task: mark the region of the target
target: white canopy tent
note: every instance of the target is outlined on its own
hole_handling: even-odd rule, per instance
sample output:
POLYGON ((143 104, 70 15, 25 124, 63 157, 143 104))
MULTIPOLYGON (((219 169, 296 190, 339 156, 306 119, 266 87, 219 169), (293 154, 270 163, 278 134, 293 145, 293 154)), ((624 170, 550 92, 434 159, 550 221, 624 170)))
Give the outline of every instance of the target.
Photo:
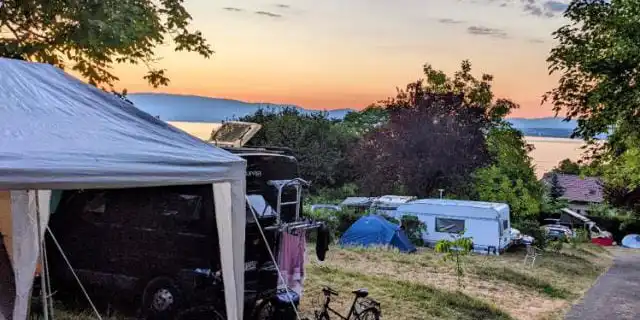
MULTIPOLYGON (((218 229, 227 314, 227 319, 242 319, 244 289, 245 176, 246 164, 243 159, 191 136, 142 111, 113 95, 86 84, 50 65, 0 58, 0 190, 11 190, 12 240, 12 262, 15 284, 15 301, 12 315, 0 309, 0 319, 25 319, 30 291, 40 247, 39 242, 49 217, 48 198, 51 190, 114 188, 200 184, 211 183, 214 190, 216 218, 218 229), (42 227, 38 235, 36 216, 41 216, 42 227)), ((0 295, 11 292, 4 281, 0 287, 0 295)))

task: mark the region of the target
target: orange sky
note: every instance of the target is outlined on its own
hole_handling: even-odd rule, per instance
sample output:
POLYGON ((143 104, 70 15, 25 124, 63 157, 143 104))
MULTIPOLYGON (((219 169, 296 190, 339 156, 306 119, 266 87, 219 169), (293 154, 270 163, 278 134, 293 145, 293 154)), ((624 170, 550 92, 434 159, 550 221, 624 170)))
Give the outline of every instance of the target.
POLYGON ((536 117, 551 115, 550 106, 540 106, 540 96, 555 85, 555 78, 547 75, 545 58, 553 44, 550 33, 565 22, 558 15, 561 2, 533 0, 525 7, 520 0, 327 0, 323 1, 299 0, 279 4, 264 0, 186 0, 185 4, 194 17, 193 26, 202 31, 217 52, 212 59, 204 59, 194 54, 173 52, 170 46, 159 48, 157 53, 163 58, 157 65, 167 69, 171 80, 170 86, 153 90, 142 78, 145 68, 119 65, 116 70, 121 79, 118 87, 134 92, 148 92, 153 91, 230 98, 247 101, 295 104, 311 109, 361 108, 394 94, 396 88, 420 77, 422 65, 426 62, 450 73, 456 70, 461 60, 470 58, 476 73, 485 72, 495 75, 495 92, 500 97, 508 97, 522 105, 513 116, 536 117), (257 14, 260 10, 274 15, 257 14))

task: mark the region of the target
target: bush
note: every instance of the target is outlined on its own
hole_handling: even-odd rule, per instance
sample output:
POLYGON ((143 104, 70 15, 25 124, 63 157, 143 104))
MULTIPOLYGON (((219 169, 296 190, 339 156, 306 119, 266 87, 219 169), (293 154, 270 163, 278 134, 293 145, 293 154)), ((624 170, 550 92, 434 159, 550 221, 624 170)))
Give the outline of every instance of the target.
POLYGON ((424 246, 424 241, 422 237, 424 231, 426 231, 426 224, 418 219, 418 217, 413 215, 406 215, 402 217, 400 222, 403 227, 406 234, 409 239, 414 245, 419 246, 424 246))
POLYGON ((578 245, 579 244, 584 243, 588 243, 590 239, 589 232, 586 228, 577 228, 573 230, 575 234, 571 239, 569 239, 570 246, 575 249, 578 245))
POLYGON ((543 250, 547 247, 548 241, 547 236, 545 232, 541 227, 539 222, 535 220, 531 219, 524 219, 526 220, 517 221, 513 223, 513 227, 521 231, 522 234, 532 236, 535 240, 534 245, 539 248, 543 250))
POLYGON ((342 211, 329 210, 325 209, 319 209, 312 213, 309 207, 305 207, 305 216, 315 220, 325 222, 330 229, 333 239, 339 238, 353 223, 366 214, 350 209, 343 208, 342 211))
POLYGON ((547 246, 552 252, 556 253, 560 253, 561 249, 562 250, 564 242, 565 242, 564 239, 560 239, 556 240, 551 240, 547 242, 547 246))

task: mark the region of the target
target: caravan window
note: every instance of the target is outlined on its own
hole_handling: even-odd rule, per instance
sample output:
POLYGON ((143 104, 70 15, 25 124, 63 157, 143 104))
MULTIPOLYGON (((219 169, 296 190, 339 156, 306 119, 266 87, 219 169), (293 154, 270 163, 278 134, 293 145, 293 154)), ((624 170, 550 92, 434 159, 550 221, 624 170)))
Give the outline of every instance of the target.
POLYGON ((506 220, 504 220, 503 223, 503 230, 507 230, 509 227, 509 222, 506 220))
POLYGON ((465 220, 458 219, 440 218, 436 218, 436 225, 435 227, 437 232, 454 233, 460 233, 464 231, 465 227, 465 220))

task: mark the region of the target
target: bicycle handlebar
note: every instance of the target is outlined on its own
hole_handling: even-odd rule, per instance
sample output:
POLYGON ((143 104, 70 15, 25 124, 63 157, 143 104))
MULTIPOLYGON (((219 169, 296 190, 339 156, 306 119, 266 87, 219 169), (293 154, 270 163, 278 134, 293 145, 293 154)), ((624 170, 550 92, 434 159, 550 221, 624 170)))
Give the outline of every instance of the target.
POLYGON ((338 292, 334 290, 329 287, 324 287, 322 290, 325 295, 333 295, 338 296, 338 292))

